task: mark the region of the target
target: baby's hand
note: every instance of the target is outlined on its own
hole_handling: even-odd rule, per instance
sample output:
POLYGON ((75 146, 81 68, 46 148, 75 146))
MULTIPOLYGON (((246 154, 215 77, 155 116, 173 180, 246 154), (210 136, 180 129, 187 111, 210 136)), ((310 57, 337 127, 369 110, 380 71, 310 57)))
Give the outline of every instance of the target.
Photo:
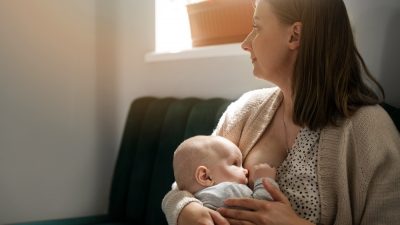
POLYGON ((259 179, 257 178, 268 177, 272 179, 275 179, 276 175, 276 169, 273 167, 272 167, 266 163, 261 163, 263 164, 258 164, 253 167, 254 175, 254 180, 255 180, 259 179))

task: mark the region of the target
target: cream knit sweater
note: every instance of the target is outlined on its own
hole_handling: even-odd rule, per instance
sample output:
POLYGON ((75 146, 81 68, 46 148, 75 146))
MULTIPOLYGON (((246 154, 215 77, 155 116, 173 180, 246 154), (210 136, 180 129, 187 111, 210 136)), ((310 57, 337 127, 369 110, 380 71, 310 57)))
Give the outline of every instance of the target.
MULTIPOLYGON (((321 130, 318 153, 317 175, 321 205, 321 224, 356 225, 400 224, 400 135, 387 113, 379 106, 366 106, 359 109, 351 118, 343 119, 338 126, 330 125, 321 130)), ((230 105, 221 118, 213 134, 224 136, 240 147, 244 159, 259 139, 271 120, 282 99, 282 94, 279 88, 268 88, 248 92, 230 105)), ((189 203, 194 201, 201 203, 188 192, 178 190, 175 186, 163 199, 162 208, 170 225, 175 225, 181 209, 189 203)))

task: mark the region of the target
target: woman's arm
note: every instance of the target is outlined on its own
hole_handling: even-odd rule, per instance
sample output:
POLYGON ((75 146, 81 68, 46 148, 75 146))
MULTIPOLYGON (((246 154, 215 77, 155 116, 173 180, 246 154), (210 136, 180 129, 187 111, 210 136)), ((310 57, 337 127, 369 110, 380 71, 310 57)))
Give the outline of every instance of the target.
POLYGON ((353 116, 340 123, 339 127, 331 127, 323 130, 321 138, 319 168, 320 174, 319 178, 321 199, 321 224, 345 224, 364 225, 397 224, 400 219, 400 194, 399 190, 400 184, 400 140, 399 134, 390 118, 383 109, 378 106, 363 106, 353 116))
POLYGON ((166 217, 167 221, 169 225, 176 225, 178 220, 178 217, 184 207, 191 203, 195 203, 200 206, 202 207, 202 203, 197 199, 190 193, 186 191, 182 191, 178 189, 176 183, 174 183, 171 190, 166 194, 162 201, 162 209, 166 217))
POLYGON ((162 209, 166 217, 167 221, 169 225, 195 225, 199 224, 220 225, 229 225, 226 219, 225 219, 217 212, 209 209, 205 207, 203 207, 202 202, 197 199, 190 193, 186 191, 182 191, 177 188, 176 184, 174 184, 171 191, 166 194, 162 202, 162 209))
POLYGON ((362 109, 359 116, 353 122, 352 131, 356 150, 359 156, 357 162, 361 171, 360 174, 363 186, 353 188, 366 194, 363 199, 355 198, 353 205, 357 205, 359 201, 364 203, 357 212, 362 212, 360 219, 360 224, 364 225, 371 224, 375 225, 380 224, 398 224, 400 219, 400 172, 400 136, 398 131, 385 111, 379 107, 369 107, 366 109, 362 109))
POLYGON ((206 208, 201 205, 194 202, 193 203, 189 203, 186 207, 183 208, 178 218, 178 224, 181 225, 193 225, 191 224, 198 225, 196 224, 203 225, 229 225, 229 223, 221 214, 216 211, 206 208))

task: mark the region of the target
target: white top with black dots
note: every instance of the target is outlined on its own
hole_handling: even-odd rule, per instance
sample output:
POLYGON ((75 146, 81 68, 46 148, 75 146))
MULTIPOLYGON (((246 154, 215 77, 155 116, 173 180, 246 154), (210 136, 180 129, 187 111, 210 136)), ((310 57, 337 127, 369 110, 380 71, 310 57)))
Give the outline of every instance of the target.
POLYGON ((320 135, 320 131, 312 131, 307 128, 302 128, 299 132, 292 147, 289 151, 287 157, 277 169, 277 183, 279 184, 282 191, 288 198, 293 208, 298 215, 314 223, 320 222, 320 212, 321 208, 320 204, 318 183, 317 178, 317 166, 318 144, 320 135))

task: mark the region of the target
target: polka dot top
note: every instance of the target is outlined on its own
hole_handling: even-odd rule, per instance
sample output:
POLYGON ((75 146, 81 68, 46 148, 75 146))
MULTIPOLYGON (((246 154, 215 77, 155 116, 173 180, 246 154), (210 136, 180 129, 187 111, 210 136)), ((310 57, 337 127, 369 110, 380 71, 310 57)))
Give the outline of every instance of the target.
POLYGON ((290 149, 287 157, 277 169, 277 176, 276 180, 282 191, 288 198, 291 203, 292 207, 298 215, 305 219, 306 219, 313 223, 317 223, 320 222, 320 212, 321 208, 320 204, 318 183, 317 178, 317 164, 318 144, 320 133, 320 131, 312 131, 307 128, 302 128, 299 132, 291 149, 290 149))

